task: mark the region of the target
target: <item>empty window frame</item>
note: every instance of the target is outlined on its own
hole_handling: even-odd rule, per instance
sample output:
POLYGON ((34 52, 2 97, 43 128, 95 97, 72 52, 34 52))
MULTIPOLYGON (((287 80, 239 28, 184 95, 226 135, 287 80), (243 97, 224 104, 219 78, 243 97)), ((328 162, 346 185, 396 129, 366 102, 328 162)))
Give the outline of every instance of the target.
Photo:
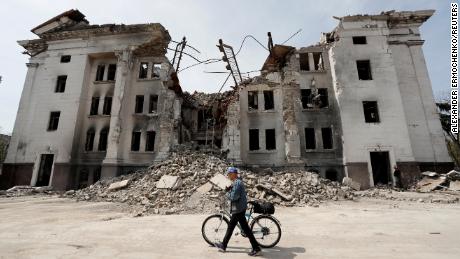
POLYGON ((143 113, 144 97, 143 95, 138 95, 136 96, 135 109, 135 113, 143 113))
POLYGON ((354 36, 353 38, 352 36, 353 44, 358 45, 367 44, 367 40, 365 36, 354 36))
POLYGON ((133 131, 132 134, 131 151, 139 151, 140 147, 141 132, 139 131, 133 131))
POLYGON ((321 131, 322 135, 323 149, 332 149, 333 147, 332 129, 330 128, 322 128, 321 131))
POLYGON ((270 110, 274 109, 274 96, 273 91, 263 91, 264 97, 264 106, 265 110, 270 110))
POLYGON ((267 150, 275 150, 276 148, 276 140, 275 129, 266 129, 265 131, 266 149, 267 150))
POLYGON ((69 63, 71 60, 71 56, 69 55, 62 55, 60 59, 60 63, 69 63))
POLYGON ((358 76, 359 80, 372 80, 372 76, 370 62, 369 60, 360 60, 356 61, 358 76))
POLYGON ((147 62, 141 62, 140 64, 139 73, 139 77, 140 79, 144 79, 147 78, 148 73, 148 69, 149 63, 147 62))
POLYGON ((327 88, 318 88, 318 93, 319 97, 318 104, 319 108, 325 108, 329 106, 328 99, 328 93, 327 88))
POLYGON ((363 101, 363 106, 365 121, 367 123, 376 123, 380 122, 380 120, 378 110, 378 105, 376 101, 363 101))
POLYGON ((98 110, 99 106, 100 97, 93 97, 91 103, 90 111, 90 115, 96 115, 98 114, 98 110))
POLYGON ((104 115, 110 115, 111 113, 112 101, 112 97, 108 96, 107 95, 104 99, 103 114, 104 115))
POLYGON ((153 113, 157 111, 158 101, 158 95, 150 95, 149 102, 149 108, 148 112, 151 113, 153 113))
POLYGON ((161 64, 155 64, 154 62, 152 72, 152 78, 160 78, 161 66, 161 64))
POLYGON ((107 79, 109 81, 113 81, 115 80, 116 72, 116 68, 117 68, 116 64, 109 64, 108 68, 107 79))
POLYGON ((301 53, 300 52, 299 57, 300 70, 307 71, 311 70, 310 69, 309 64, 309 57, 308 53, 301 53))
POLYGON ((154 149, 156 133, 155 131, 147 131, 146 136, 146 144, 145 151, 150 151, 150 152, 154 151, 154 149))
POLYGON ((306 149, 315 149, 316 147, 315 130, 314 128, 305 128, 305 143, 306 149))
POLYGON ((304 109, 308 109, 313 108, 312 101, 311 93, 311 89, 301 89, 301 98, 302 108, 304 109))
POLYGON ((249 132, 249 150, 259 150, 259 130, 257 129, 250 129, 249 132))
POLYGON ((92 129, 91 129, 87 131, 86 138, 85 147, 85 151, 92 151, 93 149, 95 135, 95 131, 92 129))
POLYGON ((60 111, 55 111, 50 113, 50 117, 48 127, 48 131, 54 131, 58 129, 58 127, 60 116, 60 111))
POLYGON ((251 110, 257 110, 258 108, 258 92, 256 91, 248 91, 248 109, 251 110))
POLYGON ((106 151, 107 149, 108 131, 108 130, 109 129, 105 128, 101 130, 99 137, 99 141, 98 150, 101 151, 106 151))
POLYGON ((67 78, 67 75, 61 75, 57 77, 57 80, 55 90, 56 93, 61 93, 65 91, 66 82, 67 78))
POLYGON ((98 64, 96 73, 96 77, 95 81, 103 81, 104 79, 105 65, 99 65, 98 64))
POLYGON ((312 53, 313 57, 314 65, 314 71, 323 70, 323 64, 322 53, 320 52, 314 52, 316 53, 312 53))

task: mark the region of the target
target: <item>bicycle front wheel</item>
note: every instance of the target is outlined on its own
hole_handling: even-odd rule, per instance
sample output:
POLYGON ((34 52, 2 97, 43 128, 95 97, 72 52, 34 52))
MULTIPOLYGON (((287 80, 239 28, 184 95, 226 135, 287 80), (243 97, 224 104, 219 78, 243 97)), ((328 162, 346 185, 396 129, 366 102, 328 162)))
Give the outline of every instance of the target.
POLYGON ((278 222, 272 216, 266 215, 257 216, 252 222, 250 226, 254 236, 259 244, 263 248, 270 248, 275 246, 279 241, 281 237, 281 228, 278 222))
POLYGON ((229 221, 226 217, 221 214, 215 214, 210 216, 205 219, 202 225, 202 235, 204 239, 208 244, 213 246, 216 242, 222 242, 229 225, 229 221))

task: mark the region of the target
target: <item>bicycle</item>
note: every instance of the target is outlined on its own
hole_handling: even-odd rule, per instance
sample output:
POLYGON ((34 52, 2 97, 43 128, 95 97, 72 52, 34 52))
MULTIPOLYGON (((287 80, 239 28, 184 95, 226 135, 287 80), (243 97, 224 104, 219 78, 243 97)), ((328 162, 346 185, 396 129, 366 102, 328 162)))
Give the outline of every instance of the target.
MULTIPOLYGON (((262 248, 270 248, 275 246, 280 241, 281 235, 281 223, 273 216, 268 213, 261 212, 254 212, 254 208, 259 208, 260 204, 258 201, 248 201, 248 207, 245 214, 249 225, 257 241, 262 248), (253 214, 262 214, 255 217, 253 217, 253 214)), ((221 202, 220 211, 207 217, 203 222, 202 227, 202 236, 208 244, 212 246, 217 242, 222 242, 228 227, 231 215, 227 209, 225 209, 227 203, 224 198, 221 202)), ((244 238, 246 235, 239 224, 237 224, 239 231, 234 234, 236 235, 241 234, 244 238)), ((274 207, 273 212, 274 214, 274 207)))

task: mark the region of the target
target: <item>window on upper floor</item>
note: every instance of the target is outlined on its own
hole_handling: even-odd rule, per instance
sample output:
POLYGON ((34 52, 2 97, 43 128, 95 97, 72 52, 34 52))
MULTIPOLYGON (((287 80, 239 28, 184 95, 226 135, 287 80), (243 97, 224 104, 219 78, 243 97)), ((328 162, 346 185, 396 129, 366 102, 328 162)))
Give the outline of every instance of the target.
POLYGON ((160 78, 161 68, 161 64, 155 64, 154 62, 152 72, 152 78, 160 78))
POLYGON ((62 55, 60 59, 60 63, 69 63, 71 60, 71 56, 69 55, 62 55))
POLYGON ((257 110, 258 108, 258 92, 256 91, 248 91, 248 109, 251 110, 257 110))
POLYGON ((100 97, 92 97, 91 105, 90 110, 90 115, 96 115, 98 114, 98 110, 99 106, 100 97))
POLYGON ((274 109, 274 96, 273 91, 263 91, 264 97, 264 106, 265 110, 270 110, 274 109))
POLYGON ((57 80, 55 90, 56 93, 63 93, 65 90, 66 83, 67 77, 67 75, 61 75, 57 77, 57 80))
POLYGON ((85 151, 92 151, 93 149, 95 135, 95 131, 93 129, 89 129, 87 132, 85 146, 85 151))
POLYGON ((367 40, 365 36, 354 36, 353 38, 352 36, 353 44, 358 45, 367 44, 367 40))
POLYGON ((139 151, 140 149, 141 132, 139 131, 133 131, 132 134, 131 151, 139 151))
POLYGON ((143 113, 144 97, 143 95, 138 95, 136 96, 135 105, 135 113, 143 113))
POLYGON ((330 128, 323 128, 321 129, 323 145, 323 149, 332 149, 333 147, 332 129, 330 128))
POLYGON ((358 60, 357 62, 356 60, 358 75, 359 80, 372 80, 372 76, 370 62, 369 60, 358 60))
POLYGON ((116 72, 116 68, 117 68, 116 64, 109 64, 108 68, 107 79, 109 81, 113 81, 115 80, 116 72))
POLYGON ((54 131, 58 129, 58 127, 60 116, 60 111, 54 111, 50 113, 50 117, 48 127, 48 131, 54 131))
POLYGON ((99 65, 98 64, 96 73, 96 77, 95 81, 103 81, 104 79, 105 65, 99 65))
POLYGON ((140 63, 139 74, 139 79, 146 79, 148 74, 148 70, 149 64, 148 62, 142 62, 140 63))
POLYGON ((300 53, 299 56, 300 70, 307 71, 311 70, 310 69, 309 64, 309 57, 308 53, 300 53))
POLYGON ((378 105, 376 101, 363 101, 363 106, 365 121, 367 123, 376 123, 380 122, 379 114, 378 109, 378 105))
POLYGON ((107 95, 104 99, 103 114, 104 115, 110 115, 111 113, 112 101, 112 97, 108 96, 107 95))
POLYGON ((98 150, 101 151, 106 151, 107 149, 108 135, 109 131, 108 128, 105 128, 101 130, 99 137, 99 141, 98 150))
POLYGON ((275 129, 266 129, 265 131, 266 149, 267 150, 275 150, 276 148, 276 138, 275 129))
POLYGON ((316 147, 315 129, 313 128, 305 128, 305 139, 306 145, 305 143, 306 149, 315 149, 316 147))
POLYGON ((155 131, 147 131, 146 136, 146 144, 145 151, 154 151, 154 149, 156 133, 155 131))
POLYGON ((328 101, 328 92, 327 88, 315 88, 313 89, 301 89, 301 98, 302 108, 304 109, 323 108, 327 108, 329 104, 328 101))
POLYGON ((156 110, 157 112, 158 100, 158 95, 150 95, 149 102, 149 108, 148 112, 151 113, 155 112, 156 110))
POLYGON ((249 132, 249 150, 259 150, 259 130, 257 129, 250 129, 249 132))

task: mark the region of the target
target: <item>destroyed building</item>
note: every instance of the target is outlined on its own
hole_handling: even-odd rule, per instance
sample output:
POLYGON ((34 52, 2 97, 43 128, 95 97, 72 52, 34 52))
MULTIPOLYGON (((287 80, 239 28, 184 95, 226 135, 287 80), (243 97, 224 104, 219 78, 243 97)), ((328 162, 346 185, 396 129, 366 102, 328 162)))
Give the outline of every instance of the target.
POLYGON ((260 76, 244 80, 228 92, 211 94, 183 93, 173 66, 165 56, 170 37, 167 31, 159 24, 121 25, 91 25, 78 10, 70 10, 32 29, 39 39, 18 42, 31 57, 10 146, 3 170, 1 185, 50 185, 58 189, 79 188, 104 178, 120 175, 165 159, 174 144, 193 141, 200 145, 215 145, 225 152, 228 161, 237 166, 251 168, 305 168, 332 180, 340 180, 347 175, 364 188, 393 183, 392 168, 397 165, 403 173, 403 181, 409 183, 426 170, 444 172, 454 168, 446 147, 423 54, 420 27, 435 11, 386 12, 376 15, 357 15, 337 17, 339 24, 332 32, 323 34, 319 43, 297 49, 290 46, 272 45, 260 76))

